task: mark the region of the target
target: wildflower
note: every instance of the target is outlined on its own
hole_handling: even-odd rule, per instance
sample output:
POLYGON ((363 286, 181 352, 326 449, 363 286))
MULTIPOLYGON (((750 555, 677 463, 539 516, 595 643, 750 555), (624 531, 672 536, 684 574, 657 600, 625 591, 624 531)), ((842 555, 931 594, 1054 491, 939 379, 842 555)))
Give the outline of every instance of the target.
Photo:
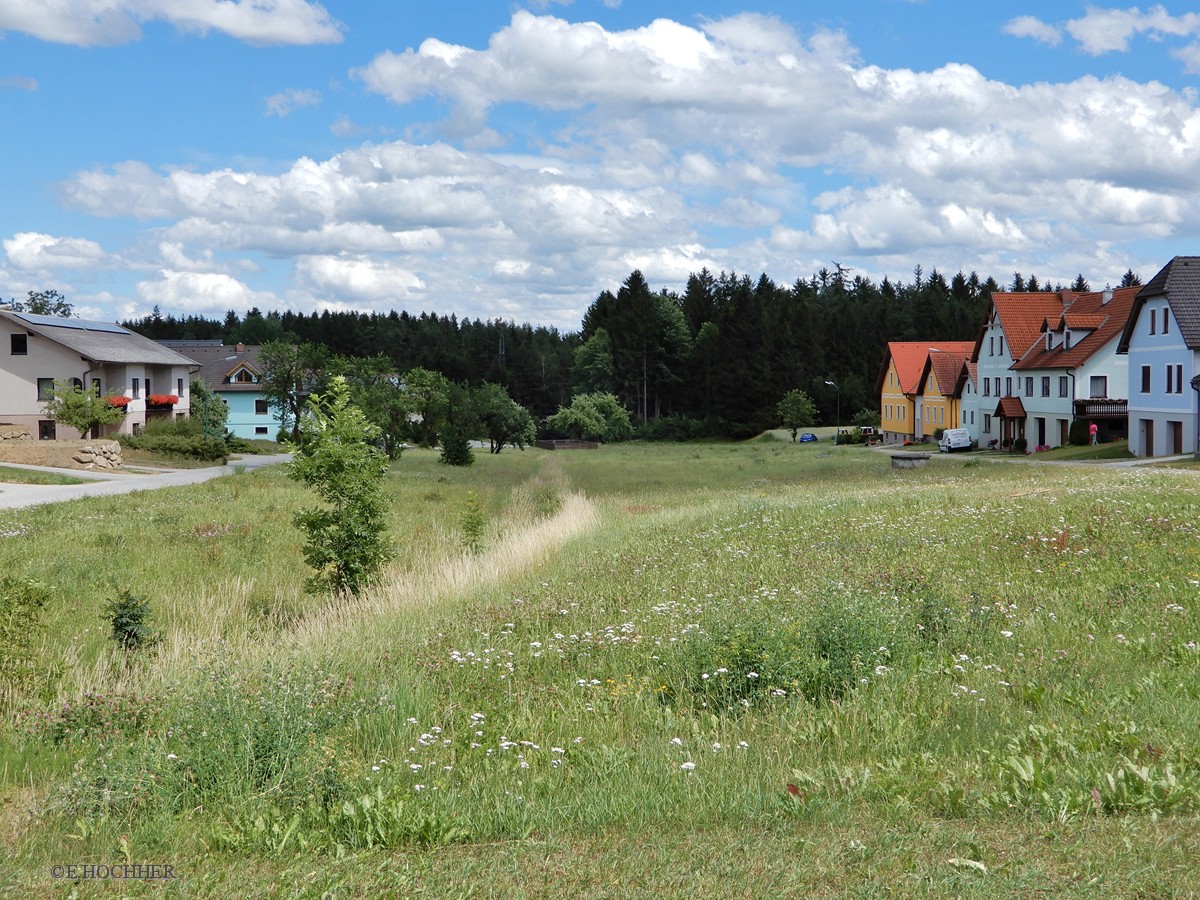
POLYGON ((694 762, 689 761, 681 764, 680 768, 686 771, 691 771, 695 769, 696 765, 694 762))
POLYGON ((675 746, 682 746, 682 741, 680 737, 675 737, 671 739, 670 743, 675 746))
POLYGON ((421 791, 425 789, 425 784, 417 784, 413 786, 414 791, 417 792, 421 791))

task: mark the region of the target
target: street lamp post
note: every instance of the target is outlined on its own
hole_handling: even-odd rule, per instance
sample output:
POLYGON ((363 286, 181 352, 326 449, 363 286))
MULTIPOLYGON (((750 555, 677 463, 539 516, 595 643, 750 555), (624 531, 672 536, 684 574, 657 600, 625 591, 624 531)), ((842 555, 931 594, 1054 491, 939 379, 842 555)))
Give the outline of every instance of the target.
POLYGON ((840 441, 840 387, 829 379, 823 382, 827 385, 835 387, 837 393, 836 420, 834 442, 836 446, 840 441))

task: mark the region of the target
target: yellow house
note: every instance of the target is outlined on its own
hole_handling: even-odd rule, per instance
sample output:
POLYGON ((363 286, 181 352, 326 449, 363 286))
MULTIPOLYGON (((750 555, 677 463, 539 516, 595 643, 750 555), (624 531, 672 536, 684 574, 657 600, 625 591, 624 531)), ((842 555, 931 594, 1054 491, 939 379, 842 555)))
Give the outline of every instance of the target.
POLYGON ((880 406, 881 429, 885 443, 899 443, 919 440, 937 428, 953 427, 957 422, 959 398, 950 403, 944 391, 956 394, 960 387, 957 375, 951 374, 950 357, 957 358, 959 370, 974 349, 974 342, 889 342, 877 383, 880 406), (935 358, 938 362, 935 370, 930 360, 935 358), (927 412, 926 400, 932 401, 927 412))
POLYGON ((945 342, 930 346, 917 389, 918 403, 921 409, 920 422, 924 435, 933 435, 937 429, 962 427, 962 388, 965 378, 965 367, 974 347, 974 342, 945 342))

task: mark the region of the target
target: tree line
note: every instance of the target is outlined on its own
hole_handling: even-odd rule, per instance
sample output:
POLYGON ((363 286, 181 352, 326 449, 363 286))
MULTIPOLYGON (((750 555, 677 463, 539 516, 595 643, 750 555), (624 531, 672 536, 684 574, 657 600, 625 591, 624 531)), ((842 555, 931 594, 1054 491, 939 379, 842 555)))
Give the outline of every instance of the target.
MULTIPOLYGON (((683 291, 653 290, 640 271, 633 271, 615 292, 604 290, 585 311, 579 332, 562 332, 552 327, 442 316, 434 313, 270 312, 227 313, 223 320, 162 314, 157 308, 150 316, 122 324, 155 340, 218 340, 256 344, 279 342, 318 348, 331 359, 367 360, 376 380, 421 369, 471 391, 487 384, 498 386, 542 423, 580 396, 615 396, 644 437, 747 436, 778 424, 778 403, 789 391, 800 390, 812 398, 819 421, 866 419, 878 414, 875 383, 887 342, 910 340, 970 340, 978 334, 991 292, 1057 290, 1063 287, 1015 273, 1009 285, 961 271, 950 277, 915 266, 910 279, 872 281, 836 264, 786 286, 769 278, 703 270, 690 276, 683 291)), ((1141 283, 1130 269, 1122 280, 1122 287, 1141 283)), ((1088 283, 1081 274, 1069 288, 1088 291, 1088 283)))

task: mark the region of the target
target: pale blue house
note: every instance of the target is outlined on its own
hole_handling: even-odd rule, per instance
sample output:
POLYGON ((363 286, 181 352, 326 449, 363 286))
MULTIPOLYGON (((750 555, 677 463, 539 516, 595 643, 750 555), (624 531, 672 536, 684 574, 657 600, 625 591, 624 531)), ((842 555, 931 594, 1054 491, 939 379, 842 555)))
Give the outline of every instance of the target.
POLYGON ((1118 346, 1118 352, 1128 355, 1129 391, 1128 395, 1129 447, 1133 455, 1145 457, 1197 452, 1197 410, 1199 385, 1195 380, 1200 373, 1200 256, 1176 256, 1139 291, 1118 346))
POLYGON ((276 412, 270 409, 259 385, 261 374, 260 347, 242 344, 226 345, 219 341, 202 341, 162 341, 164 345, 193 360, 201 366, 196 376, 227 404, 229 411, 227 427, 235 436, 247 439, 274 440, 280 428, 280 420, 276 412))

